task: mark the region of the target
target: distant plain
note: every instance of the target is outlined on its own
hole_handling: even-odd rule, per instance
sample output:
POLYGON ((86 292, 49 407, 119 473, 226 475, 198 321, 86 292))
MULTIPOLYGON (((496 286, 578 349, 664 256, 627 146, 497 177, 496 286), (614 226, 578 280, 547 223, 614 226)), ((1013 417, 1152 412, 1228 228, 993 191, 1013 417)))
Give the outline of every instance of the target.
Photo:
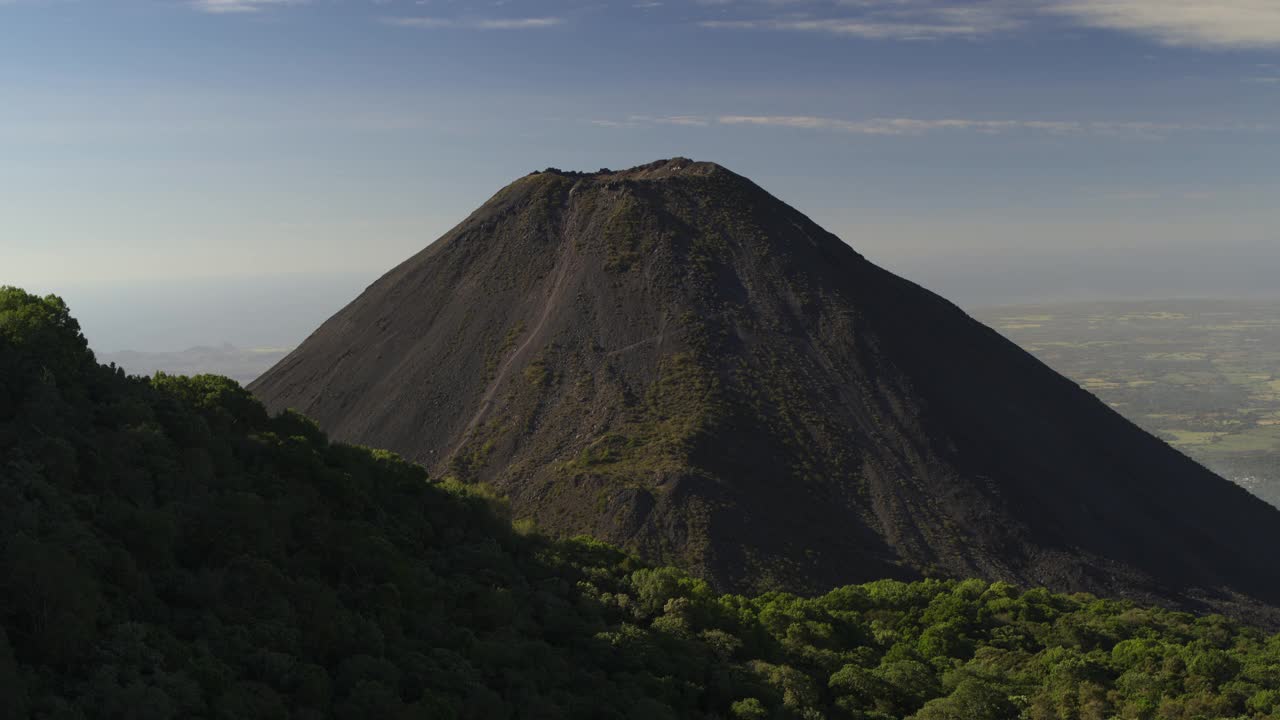
POLYGON ((1140 426, 1163 439, 1217 473, 1239 483, 1270 503, 1280 506, 1280 302, 1239 302, 1204 300, 1155 301, 1021 305, 978 309, 972 314, 1061 373, 1070 378, 1140 426))
POLYGON ((249 383, 287 355, 288 350, 280 348, 240 348, 227 343, 217 346, 196 346, 182 351, 164 352, 123 351, 98 354, 97 359, 104 364, 112 363, 132 374, 149 376, 159 372, 176 375, 195 375, 205 373, 223 375, 243 384, 249 383))

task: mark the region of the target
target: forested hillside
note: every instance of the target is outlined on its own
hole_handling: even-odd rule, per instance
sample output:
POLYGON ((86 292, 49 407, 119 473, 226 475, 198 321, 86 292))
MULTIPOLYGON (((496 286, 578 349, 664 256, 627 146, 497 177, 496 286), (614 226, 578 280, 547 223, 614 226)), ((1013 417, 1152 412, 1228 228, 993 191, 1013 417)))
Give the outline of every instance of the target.
POLYGON ((593 541, 555 542, 512 529, 499 501, 474 488, 433 484, 422 469, 383 452, 331 443, 307 420, 290 412, 274 417, 233 381, 212 376, 136 378, 97 364, 62 301, 0 289, 0 712, 15 718, 664 718, 1196 718, 1280 716, 1280 639, 1231 621, 979 581, 880 582, 843 588, 820 597, 721 595, 674 569, 648 567, 593 541))

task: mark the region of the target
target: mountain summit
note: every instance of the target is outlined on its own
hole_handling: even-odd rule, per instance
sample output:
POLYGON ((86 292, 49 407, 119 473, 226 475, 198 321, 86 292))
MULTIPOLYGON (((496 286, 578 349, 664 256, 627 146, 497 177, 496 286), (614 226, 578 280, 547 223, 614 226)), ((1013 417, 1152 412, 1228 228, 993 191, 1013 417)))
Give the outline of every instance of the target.
POLYGON ((726 589, 817 590, 874 578, 946 574, 1223 608, 1280 604, 1280 568, 1266 554, 1280 543, 1280 512, 1186 458, 940 297, 873 265, 846 244, 748 180, 712 163, 676 158, 613 173, 538 172, 510 184, 449 233, 379 279, 250 388, 273 409, 297 408, 339 439, 390 448, 444 476, 488 484, 510 498, 513 514, 554 533, 596 535, 656 561, 683 565, 726 589))

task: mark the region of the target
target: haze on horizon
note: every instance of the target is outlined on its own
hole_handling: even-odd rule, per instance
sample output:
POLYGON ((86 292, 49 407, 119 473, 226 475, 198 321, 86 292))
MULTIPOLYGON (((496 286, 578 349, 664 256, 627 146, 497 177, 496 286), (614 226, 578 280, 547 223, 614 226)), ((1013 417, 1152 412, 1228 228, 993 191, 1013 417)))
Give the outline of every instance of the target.
POLYGON ((66 296, 98 350, 168 350, 227 341, 246 346, 292 345, 377 276, 441 235, 506 183, 535 169, 625 167, 676 154, 720 162, 797 207, 873 260, 969 306, 1034 300, 1274 295, 1280 263, 1280 6, 1255 0, 942 0, 622 2, 605 4, 556 0, 498 3, 368 0, 0 0, 0 282, 66 296))

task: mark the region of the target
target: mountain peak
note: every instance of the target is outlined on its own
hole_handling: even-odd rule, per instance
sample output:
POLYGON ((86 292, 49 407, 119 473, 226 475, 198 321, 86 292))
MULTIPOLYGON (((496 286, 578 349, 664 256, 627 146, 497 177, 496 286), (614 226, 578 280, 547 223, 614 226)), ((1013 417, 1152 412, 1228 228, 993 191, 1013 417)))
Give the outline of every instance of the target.
POLYGON ((602 182, 625 180, 655 180, 678 176, 695 176, 729 172, 726 168, 713 162, 696 161, 683 157, 674 157, 648 163, 623 170, 614 170, 603 168, 595 172, 583 172, 567 171, 556 168, 550 168, 533 174, 553 174, 571 178, 587 178, 602 182))
POLYGON ((944 574, 1219 607, 1251 598, 1280 603, 1280 571, 1255 550, 1280 543, 1280 513, 1198 466, 944 300, 867 262, 804 215, 717 164, 674 158, 615 172, 573 173, 551 170, 514 183, 441 239, 389 272, 251 387, 271 409, 297 408, 341 440, 388 448, 464 482, 487 483, 511 500, 513 512, 554 533, 595 535, 655 561, 682 565, 727 590, 817 590, 868 579, 944 574))

